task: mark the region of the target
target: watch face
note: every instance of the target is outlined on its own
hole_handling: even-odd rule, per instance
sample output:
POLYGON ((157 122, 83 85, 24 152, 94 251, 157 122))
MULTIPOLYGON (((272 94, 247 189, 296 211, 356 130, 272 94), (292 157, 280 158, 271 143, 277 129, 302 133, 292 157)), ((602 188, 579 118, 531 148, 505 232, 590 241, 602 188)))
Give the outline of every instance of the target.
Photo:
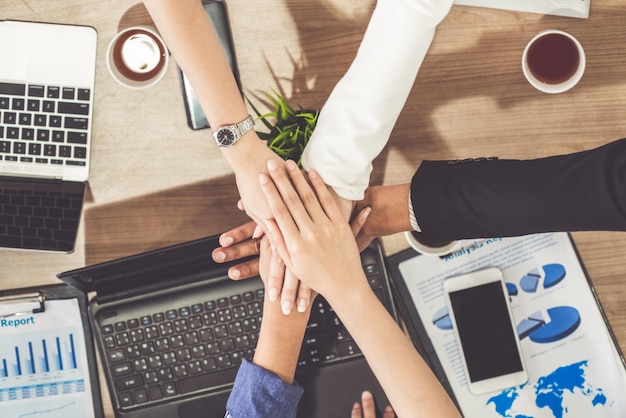
POLYGON ((220 129, 217 133, 217 139, 219 143, 225 146, 228 146, 233 144, 235 140, 235 136, 233 132, 231 130, 227 129, 220 129))

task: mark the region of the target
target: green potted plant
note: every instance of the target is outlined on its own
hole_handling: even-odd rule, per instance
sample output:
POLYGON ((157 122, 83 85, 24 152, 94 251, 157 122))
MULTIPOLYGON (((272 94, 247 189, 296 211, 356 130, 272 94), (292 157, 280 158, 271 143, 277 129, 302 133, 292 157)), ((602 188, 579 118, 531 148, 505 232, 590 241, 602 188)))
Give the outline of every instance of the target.
POLYGON ((273 90, 273 94, 263 93, 269 103, 274 109, 267 113, 261 114, 251 101, 247 99, 258 120, 262 122, 268 130, 268 132, 256 132, 261 139, 267 141, 268 147, 285 160, 290 159, 296 162, 300 166, 301 156, 312 134, 317 122, 319 111, 315 110, 304 109, 299 104, 295 110, 286 100, 282 95, 273 90))

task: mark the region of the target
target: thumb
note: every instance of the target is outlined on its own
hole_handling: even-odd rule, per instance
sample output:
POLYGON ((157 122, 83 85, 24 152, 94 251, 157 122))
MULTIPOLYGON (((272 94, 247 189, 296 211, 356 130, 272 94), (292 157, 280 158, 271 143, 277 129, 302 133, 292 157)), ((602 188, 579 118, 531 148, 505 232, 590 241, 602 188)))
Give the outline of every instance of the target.
POLYGON ((359 233, 365 224, 371 212, 371 207, 365 207, 354 217, 350 223, 351 231, 352 229, 353 236, 358 237, 359 233))

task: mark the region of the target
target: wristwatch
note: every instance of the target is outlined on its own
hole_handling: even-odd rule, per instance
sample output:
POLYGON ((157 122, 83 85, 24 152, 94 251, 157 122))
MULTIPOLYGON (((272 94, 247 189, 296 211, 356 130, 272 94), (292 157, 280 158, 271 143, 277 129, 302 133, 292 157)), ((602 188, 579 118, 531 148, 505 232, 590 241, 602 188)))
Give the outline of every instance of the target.
POLYGON ((246 133, 254 128, 254 122, 252 116, 249 115, 246 119, 241 122, 232 125, 222 126, 216 129, 212 134, 218 147, 229 147, 233 145, 246 133))

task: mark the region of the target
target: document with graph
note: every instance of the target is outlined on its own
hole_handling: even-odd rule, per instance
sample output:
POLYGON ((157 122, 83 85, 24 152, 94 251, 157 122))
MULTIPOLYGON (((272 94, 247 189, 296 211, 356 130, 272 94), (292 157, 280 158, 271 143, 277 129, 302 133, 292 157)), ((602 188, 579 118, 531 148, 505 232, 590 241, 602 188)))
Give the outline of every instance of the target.
POLYGON ((62 418, 73 417, 96 418, 100 415, 94 401, 92 382, 94 371, 89 359, 79 299, 73 298, 51 300, 44 292, 32 294, 24 293, 0 296, 0 414, 3 418, 62 418))
POLYGON ((623 358, 568 233, 549 233, 521 237, 480 240, 465 240, 461 249, 443 257, 418 255, 414 251, 391 257, 393 279, 399 290, 403 313, 412 338, 426 359, 431 356, 431 365, 453 395, 464 416, 486 418, 511 417, 556 418, 579 417, 617 418, 626 416, 626 370, 623 358), (498 267, 503 273, 529 379, 526 384, 482 395, 474 395, 469 391, 460 351, 446 304, 442 285, 447 278, 488 267, 498 267))

